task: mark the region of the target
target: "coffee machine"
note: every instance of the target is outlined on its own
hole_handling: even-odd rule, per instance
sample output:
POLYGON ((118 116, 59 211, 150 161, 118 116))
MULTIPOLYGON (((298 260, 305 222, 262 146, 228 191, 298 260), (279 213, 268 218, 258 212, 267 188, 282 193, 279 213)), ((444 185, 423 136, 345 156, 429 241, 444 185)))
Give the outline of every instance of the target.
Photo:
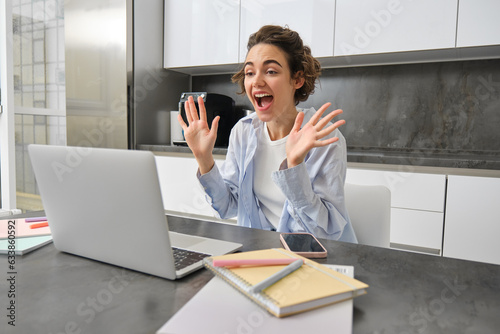
POLYGON ((221 94, 202 92, 186 92, 181 94, 181 97, 179 103, 179 112, 185 123, 188 124, 185 111, 185 103, 191 95, 193 98, 199 115, 198 97, 202 97, 206 109, 208 126, 211 128, 212 121, 216 116, 220 116, 219 123, 215 145, 217 147, 227 148, 229 141, 230 132, 232 128, 241 117, 235 111, 235 102, 231 97, 221 94))

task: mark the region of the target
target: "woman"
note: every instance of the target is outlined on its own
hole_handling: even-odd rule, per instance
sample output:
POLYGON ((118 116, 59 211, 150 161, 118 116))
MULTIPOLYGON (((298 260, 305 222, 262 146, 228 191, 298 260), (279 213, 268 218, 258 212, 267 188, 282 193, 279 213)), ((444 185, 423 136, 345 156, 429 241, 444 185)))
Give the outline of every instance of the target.
POLYGON ((219 117, 214 118, 210 130, 207 123, 205 107, 202 98, 198 98, 199 116, 192 96, 186 103, 185 107, 188 124, 178 117, 187 142, 199 165, 198 178, 208 196, 208 200, 222 219, 236 216, 239 225, 283 232, 309 232, 318 237, 353 242, 357 240, 349 220, 344 201, 344 184, 346 168, 346 146, 344 138, 337 128, 345 123, 342 119, 331 125, 330 121, 343 111, 336 110, 321 118, 331 103, 324 104, 317 112, 312 108, 301 111, 295 107, 299 102, 305 101, 314 90, 316 81, 320 73, 320 65, 295 31, 278 26, 264 26, 249 38, 247 55, 243 68, 233 76, 233 82, 237 82, 255 108, 255 112, 239 121, 232 130, 226 159, 220 170, 214 162, 212 152, 216 139, 219 117))

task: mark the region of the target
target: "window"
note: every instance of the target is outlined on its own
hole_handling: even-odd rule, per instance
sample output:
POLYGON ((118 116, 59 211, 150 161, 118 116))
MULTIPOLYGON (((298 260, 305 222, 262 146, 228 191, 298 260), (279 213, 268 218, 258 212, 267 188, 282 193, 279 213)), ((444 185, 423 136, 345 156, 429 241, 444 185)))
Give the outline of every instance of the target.
POLYGON ((30 211, 43 209, 36 185, 27 150, 27 146, 31 143, 61 145, 66 145, 65 86, 64 36, 64 0, 13 0, 12 7, 13 35, 13 64, 14 82, 16 169, 17 208, 23 211, 30 211))

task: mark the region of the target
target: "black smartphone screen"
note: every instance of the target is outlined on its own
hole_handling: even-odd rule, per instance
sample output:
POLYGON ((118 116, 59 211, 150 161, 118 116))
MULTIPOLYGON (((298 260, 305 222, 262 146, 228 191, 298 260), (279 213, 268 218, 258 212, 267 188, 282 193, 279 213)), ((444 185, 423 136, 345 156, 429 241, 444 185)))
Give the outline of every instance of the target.
POLYGON ((282 234, 283 238, 287 244, 290 250, 294 252, 323 252, 324 250, 322 246, 314 239, 314 237, 308 234, 282 234))

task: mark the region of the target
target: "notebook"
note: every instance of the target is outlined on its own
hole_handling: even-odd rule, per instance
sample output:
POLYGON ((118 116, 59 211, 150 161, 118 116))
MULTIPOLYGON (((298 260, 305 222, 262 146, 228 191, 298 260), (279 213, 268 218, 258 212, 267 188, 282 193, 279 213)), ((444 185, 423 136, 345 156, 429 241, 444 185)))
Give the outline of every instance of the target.
POLYGON ((45 235, 41 236, 36 236, 17 238, 13 240, 11 239, 0 239, 0 254, 4 254, 11 255, 13 254, 18 255, 23 255, 46 245, 52 242, 52 237, 49 235, 45 235))
POLYGON ((107 263, 169 279, 177 279, 203 267, 201 257, 209 255, 221 255, 237 251, 242 245, 237 243, 170 232, 164 211, 154 155, 150 152, 114 149, 37 145, 29 145, 28 149, 45 212, 51 229, 54 245, 58 250, 107 263), (176 268, 174 258, 174 248, 203 254, 197 261, 182 268, 176 268))
POLYGON ((51 234, 50 227, 42 227, 31 229, 30 225, 36 224, 40 222, 33 223, 27 222, 25 218, 12 218, 8 219, 4 219, 0 220, 0 239, 6 239, 9 235, 9 229, 14 230, 16 238, 22 237, 35 236, 46 236, 51 234))
POLYGON ((206 267, 270 313, 278 317, 284 317, 353 298, 366 293, 368 285, 355 279, 342 274, 316 262, 297 255, 292 252, 282 249, 267 249, 205 258, 204 262, 206 267), (217 267, 213 265, 214 259, 265 259, 288 258, 300 258, 305 262, 300 268, 272 285, 259 292, 252 291, 252 287, 285 267, 285 265, 224 267, 217 267))
MULTIPOLYGON (((192 298, 158 330, 156 334, 188 334, 211 333, 246 333, 259 334, 278 333, 299 334, 322 331, 339 334, 351 334, 353 321, 353 299, 330 305, 308 312, 304 312, 290 317, 282 318, 274 317, 217 276, 211 280, 192 298), (197 321, 193 321, 193 314, 196 314, 197 321)), ((352 278, 353 266, 341 266, 325 265, 330 268, 340 269, 352 278)))

